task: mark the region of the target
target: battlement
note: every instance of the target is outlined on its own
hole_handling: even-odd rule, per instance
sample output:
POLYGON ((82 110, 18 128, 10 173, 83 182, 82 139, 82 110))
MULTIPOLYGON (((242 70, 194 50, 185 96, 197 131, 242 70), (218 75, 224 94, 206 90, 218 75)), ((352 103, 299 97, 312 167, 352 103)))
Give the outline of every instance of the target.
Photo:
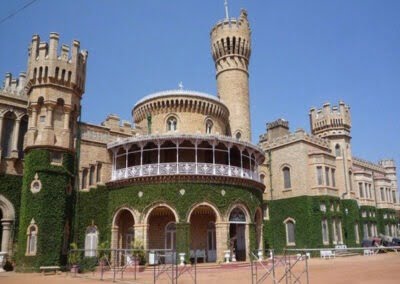
POLYGON ((25 88, 26 82, 26 74, 25 72, 21 72, 18 78, 13 78, 11 73, 6 73, 5 78, 3 82, 3 86, 1 90, 2 95, 3 94, 10 95, 14 95, 26 98, 25 88))
POLYGON ((385 159, 380 161, 379 160, 378 164, 386 169, 389 168, 394 168, 394 169, 396 168, 396 164, 394 160, 392 159, 385 159))
POLYGON ((313 108, 310 111, 310 117, 311 131, 313 135, 323 134, 325 135, 350 135, 351 121, 350 111, 350 107, 343 102, 339 102, 339 106, 333 106, 331 107, 330 103, 325 103, 321 109, 317 109, 313 108))
POLYGON ((282 127, 288 129, 289 129, 289 122, 281 118, 278 119, 272 122, 266 124, 267 128, 267 130, 269 130, 273 129, 277 127, 282 127))
POLYGON ((247 17, 248 15, 246 10, 242 9, 238 18, 234 18, 224 19, 217 22, 217 23, 212 29, 210 33, 212 37, 215 33, 216 34, 222 30, 230 30, 239 31, 237 30, 251 31, 250 28, 249 22, 247 17))
MULTIPOLYGON (((247 12, 243 9, 238 19, 235 18, 225 19, 217 23, 212 29, 210 33, 211 38, 212 52, 213 58, 215 62, 225 57, 230 56, 238 56, 248 61, 250 57, 251 51, 251 31, 249 23, 247 17, 247 12)), ((245 65, 249 64, 246 61, 245 65)))
POLYGON ((41 42, 39 35, 34 35, 29 49, 28 73, 27 77, 28 79, 27 90, 34 86, 45 84, 54 84, 61 85, 65 87, 73 89, 80 95, 84 92, 85 81, 88 52, 84 50, 80 51, 80 41, 74 40, 71 47, 63 43, 59 49, 59 37, 58 33, 50 33, 49 42, 41 42))

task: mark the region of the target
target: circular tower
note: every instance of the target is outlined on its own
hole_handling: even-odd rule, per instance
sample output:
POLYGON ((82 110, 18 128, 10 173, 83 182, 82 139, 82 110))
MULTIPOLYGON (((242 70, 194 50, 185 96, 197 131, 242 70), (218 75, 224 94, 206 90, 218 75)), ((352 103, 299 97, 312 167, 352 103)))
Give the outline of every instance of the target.
POLYGON ((251 50, 251 32, 246 11, 242 10, 238 18, 227 18, 217 23, 211 30, 211 46, 213 58, 215 63, 218 95, 228 108, 230 112, 230 129, 227 134, 246 141, 251 141, 251 127, 249 105, 248 69, 251 50))

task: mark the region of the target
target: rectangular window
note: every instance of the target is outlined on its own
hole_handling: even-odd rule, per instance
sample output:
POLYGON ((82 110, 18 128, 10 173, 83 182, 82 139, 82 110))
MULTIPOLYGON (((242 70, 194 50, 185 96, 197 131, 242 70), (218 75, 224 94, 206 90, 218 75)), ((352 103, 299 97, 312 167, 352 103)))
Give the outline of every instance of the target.
POLYGON ((63 156, 62 152, 57 152, 55 151, 50 153, 51 164, 61 165, 63 161, 63 156))
POLYGON ((333 187, 336 187, 335 173, 335 169, 332 168, 331 170, 332 184, 333 187))
POLYGON ((363 183, 359 183, 358 186, 359 184, 359 194, 360 198, 364 198, 363 185, 363 183))
POLYGON ((394 191, 392 191, 393 203, 397 203, 396 192, 394 191))
POLYGON ((369 198, 368 185, 367 183, 364 183, 365 193, 365 197, 368 198, 369 198))
POLYGON ((368 224, 366 223, 364 223, 363 226, 364 239, 367 239, 369 237, 368 232, 368 224))
POLYGON ((45 121, 45 116, 40 116, 39 118, 39 122, 42 123, 46 122, 45 121))
POLYGON ((386 188, 386 197, 388 202, 390 202, 390 197, 389 190, 390 189, 386 188))
POLYGON ((360 240, 359 235, 359 228, 357 222, 354 226, 355 234, 355 238, 356 244, 359 244, 360 240))
POLYGON ((381 201, 385 201, 385 195, 384 190, 381 186, 380 190, 381 194, 381 201))
POLYGON ((323 167, 319 166, 317 168, 317 175, 318 185, 323 185, 323 175, 322 168, 323 167))
POLYGON ((326 185, 329 186, 330 184, 329 175, 329 171, 330 171, 328 167, 325 167, 325 175, 326 185))
POLYGON ((322 234, 323 244, 329 244, 329 236, 328 223, 326 219, 322 220, 322 234))

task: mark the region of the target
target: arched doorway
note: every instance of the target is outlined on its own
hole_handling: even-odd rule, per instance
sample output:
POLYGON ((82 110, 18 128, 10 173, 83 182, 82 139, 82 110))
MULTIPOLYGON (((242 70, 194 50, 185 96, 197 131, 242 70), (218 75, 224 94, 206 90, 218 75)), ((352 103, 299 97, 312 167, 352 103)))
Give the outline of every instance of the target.
POLYGON ((134 227, 135 223, 133 215, 131 211, 127 209, 121 209, 116 215, 114 221, 114 235, 115 239, 113 248, 118 249, 131 249, 135 237, 134 232, 134 227))
POLYGON ((169 206, 161 205, 153 208, 150 212, 147 218, 148 228, 148 246, 147 246, 149 250, 169 250, 165 252, 165 259, 161 259, 166 263, 171 263, 175 257, 176 241, 176 216, 169 206))
POLYGON ((191 257, 197 257, 199 261, 215 262, 217 257, 216 246, 216 233, 215 222, 217 221, 217 217, 215 211, 208 205, 203 204, 198 206, 191 212, 189 217, 191 242, 190 243, 190 249, 191 257))
POLYGON ((229 218, 229 224, 230 222, 229 230, 231 257, 233 257, 231 253, 234 253, 237 261, 246 261, 246 239, 245 235, 246 227, 246 216, 243 210, 236 206, 231 212, 229 218))
POLYGON ((13 206, 11 202, 6 198, 2 195, 0 195, 0 208, 1 220, 0 218, 1 224, 1 232, 0 230, 1 238, 1 243, 0 251, 3 252, 11 253, 12 245, 11 246, 12 232, 12 225, 15 219, 15 211, 13 206))

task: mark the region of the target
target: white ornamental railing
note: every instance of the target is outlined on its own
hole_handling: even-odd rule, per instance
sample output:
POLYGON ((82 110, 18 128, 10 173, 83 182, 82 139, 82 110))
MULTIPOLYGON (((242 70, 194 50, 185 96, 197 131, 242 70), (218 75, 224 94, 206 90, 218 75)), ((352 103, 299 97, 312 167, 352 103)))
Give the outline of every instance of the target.
POLYGON ((258 172, 233 166, 218 164, 180 162, 182 163, 171 163, 151 164, 135 166, 114 170, 112 172, 112 181, 131 178, 147 176, 168 175, 174 175, 178 174, 185 175, 196 175, 225 176, 238 177, 258 181, 260 181, 258 172))

